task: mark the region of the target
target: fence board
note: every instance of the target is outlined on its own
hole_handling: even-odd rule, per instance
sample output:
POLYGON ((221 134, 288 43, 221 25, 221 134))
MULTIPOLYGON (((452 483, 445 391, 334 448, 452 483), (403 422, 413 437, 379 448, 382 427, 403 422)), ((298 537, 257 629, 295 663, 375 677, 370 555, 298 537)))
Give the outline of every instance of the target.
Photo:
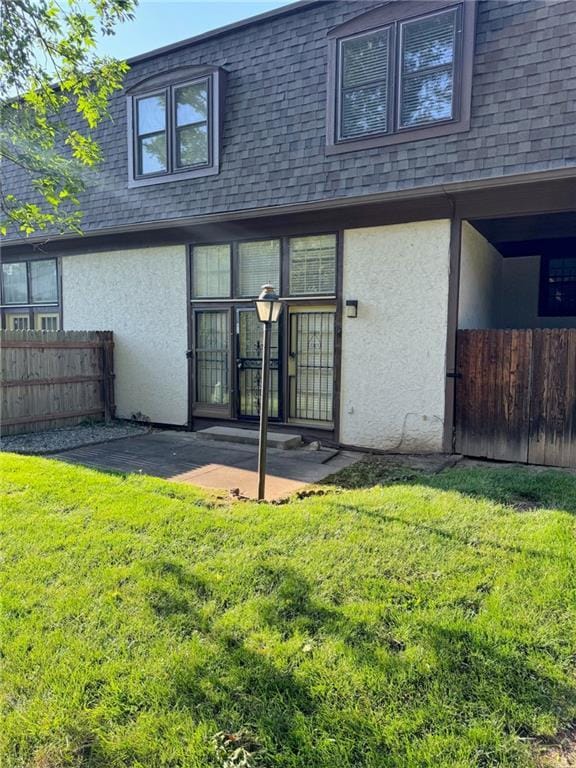
POLYGON ((528 430, 530 379, 530 362, 532 350, 532 332, 513 330, 462 330, 457 333, 457 368, 455 449, 460 453, 493 459, 526 462, 528 458, 528 430))
POLYGON ((529 462, 554 466, 576 466, 576 329, 562 331, 542 330, 534 331, 534 354, 530 432, 529 462))
POLYGON ((460 330, 457 337, 457 366, 455 440, 455 451, 468 455, 500 460, 525 462, 555 466, 576 467, 576 329, 552 329, 492 330, 460 330))
POLYGON ((114 414, 113 365, 113 332, 84 332, 0 331, 0 374, 2 385, 0 424, 3 434, 37 431, 77 424, 88 418, 92 420, 111 419, 114 414))

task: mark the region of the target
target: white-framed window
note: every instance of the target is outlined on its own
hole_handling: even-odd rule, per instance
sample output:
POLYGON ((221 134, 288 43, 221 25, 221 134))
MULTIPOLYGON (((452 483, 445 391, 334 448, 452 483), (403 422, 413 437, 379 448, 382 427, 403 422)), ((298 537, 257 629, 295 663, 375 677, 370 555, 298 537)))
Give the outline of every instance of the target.
POLYGON ((21 313, 7 313, 6 318, 6 326, 8 330, 20 331, 21 330, 31 330, 30 319, 30 315, 21 313))
POLYGON ((35 313, 35 329, 43 331, 59 331, 60 318, 58 313, 35 313))

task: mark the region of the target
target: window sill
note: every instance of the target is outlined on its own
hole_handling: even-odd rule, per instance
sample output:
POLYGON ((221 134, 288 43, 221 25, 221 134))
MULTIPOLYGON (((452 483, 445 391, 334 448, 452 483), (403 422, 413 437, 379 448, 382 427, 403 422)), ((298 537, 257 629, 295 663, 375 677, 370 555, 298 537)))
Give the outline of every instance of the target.
POLYGON ((372 149, 404 143, 413 142, 465 132, 470 129, 470 120, 463 120, 456 122, 444 123, 387 135, 374 136, 349 140, 345 140, 335 143, 327 143, 325 153, 329 155, 341 154, 349 152, 372 149))
POLYGON ((204 177, 218 174, 220 169, 216 166, 211 166, 194 169, 189 171, 185 171, 146 178, 129 179, 128 184, 128 188, 133 188, 160 184, 204 177))

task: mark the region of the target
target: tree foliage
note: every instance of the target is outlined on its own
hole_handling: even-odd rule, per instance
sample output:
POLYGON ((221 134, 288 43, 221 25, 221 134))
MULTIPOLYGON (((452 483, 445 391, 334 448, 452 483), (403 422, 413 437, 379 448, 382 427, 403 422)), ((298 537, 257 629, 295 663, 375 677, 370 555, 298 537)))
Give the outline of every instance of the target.
POLYGON ((1 190, 2 233, 14 229, 28 235, 39 230, 80 231, 81 213, 78 195, 86 187, 87 169, 96 165, 101 159, 101 151, 92 134, 93 129, 108 116, 109 97, 121 86, 128 67, 126 63, 97 53, 98 34, 111 35, 118 23, 132 18, 136 0, 2 0, 0 60, 0 86, 2 90, 2 125, 0 133, 0 158, 8 167, 13 163, 28 182, 28 191, 20 195, 8 187, 1 190))

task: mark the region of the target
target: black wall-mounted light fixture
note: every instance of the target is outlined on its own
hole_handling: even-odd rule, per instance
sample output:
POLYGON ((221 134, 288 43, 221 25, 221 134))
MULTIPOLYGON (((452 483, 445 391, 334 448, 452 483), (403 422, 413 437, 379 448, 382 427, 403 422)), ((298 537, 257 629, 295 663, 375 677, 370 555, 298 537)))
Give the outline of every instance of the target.
POLYGON ((358 314, 358 300, 346 300, 345 304, 346 312, 346 318, 356 318, 358 314))

